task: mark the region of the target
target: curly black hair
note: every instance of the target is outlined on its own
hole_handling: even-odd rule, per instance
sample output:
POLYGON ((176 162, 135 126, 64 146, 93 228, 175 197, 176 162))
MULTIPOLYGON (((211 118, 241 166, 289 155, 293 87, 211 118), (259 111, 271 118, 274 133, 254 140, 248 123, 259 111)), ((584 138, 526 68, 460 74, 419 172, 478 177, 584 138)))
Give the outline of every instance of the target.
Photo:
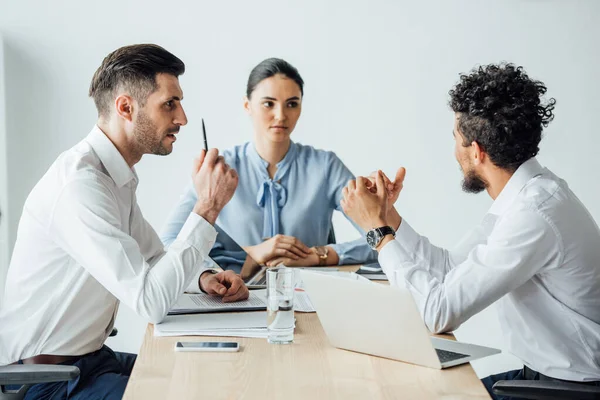
POLYGON ((538 153, 543 130, 554 118, 553 110, 556 103, 554 98, 543 104, 541 98, 548 90, 542 82, 530 79, 522 68, 509 63, 503 63, 499 65, 492 64, 474 69, 469 75, 461 74, 459 83, 449 92, 450 98, 449 104, 453 111, 459 114, 458 128, 466 139, 463 145, 468 146, 475 140, 489 156, 494 165, 509 171, 513 172, 523 163, 538 153))

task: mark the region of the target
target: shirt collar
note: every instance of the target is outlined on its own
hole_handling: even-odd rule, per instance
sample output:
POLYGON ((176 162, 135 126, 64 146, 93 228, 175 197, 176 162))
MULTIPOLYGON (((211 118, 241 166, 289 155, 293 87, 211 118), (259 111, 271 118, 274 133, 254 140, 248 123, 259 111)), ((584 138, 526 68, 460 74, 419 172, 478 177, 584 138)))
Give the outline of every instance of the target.
POLYGON ((102 130, 96 125, 94 127, 85 139, 90 145, 98 156, 106 170, 117 186, 120 188, 124 186, 132 180, 137 184, 137 175, 134 169, 129 167, 127 163, 119 151, 102 130))
MULTIPOLYGON (((280 180, 286 173, 292 163, 295 159, 298 152, 296 143, 292 141, 288 150, 286 154, 282 160, 277 164, 277 170, 273 180, 280 180)), ((262 159, 256 150, 254 143, 250 142, 248 145, 248 152, 250 156, 261 172, 266 178, 264 179, 269 179, 268 172, 267 173, 268 162, 262 159)))
POLYGON ((522 164, 518 168, 509 180, 490 208, 488 212, 497 215, 502 215, 508 208, 527 183, 534 177, 543 174, 544 169, 534 156, 522 164))

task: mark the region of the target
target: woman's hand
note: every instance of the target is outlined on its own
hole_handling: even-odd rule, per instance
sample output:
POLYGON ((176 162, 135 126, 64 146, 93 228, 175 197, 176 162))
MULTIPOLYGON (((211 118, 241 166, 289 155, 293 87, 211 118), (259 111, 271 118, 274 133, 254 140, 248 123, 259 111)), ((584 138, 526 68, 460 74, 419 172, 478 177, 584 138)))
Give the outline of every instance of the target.
POLYGON ((278 257, 270 260, 265 264, 269 267, 275 267, 281 265, 288 267, 319 266, 319 258, 316 252, 311 252, 311 254, 305 258, 295 259, 290 258, 286 257, 278 257))
POLYGON ((260 264, 265 264, 269 261, 276 258, 288 258, 292 260, 298 260, 305 259, 314 253, 300 240, 292 236, 277 235, 257 245, 244 247, 244 249, 254 260, 260 264))

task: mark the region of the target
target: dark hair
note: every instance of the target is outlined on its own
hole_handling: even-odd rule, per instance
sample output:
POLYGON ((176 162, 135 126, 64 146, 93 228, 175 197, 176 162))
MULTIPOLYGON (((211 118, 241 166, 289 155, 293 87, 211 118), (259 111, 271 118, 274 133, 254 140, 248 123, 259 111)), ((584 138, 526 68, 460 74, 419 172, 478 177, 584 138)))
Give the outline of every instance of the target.
POLYGON ((542 82, 530 79, 522 68, 509 63, 497 65, 492 64, 474 69, 469 75, 461 74, 459 83, 450 91, 450 105, 453 111, 460 114, 458 124, 461 132, 466 139, 463 145, 468 146, 474 141, 478 143, 488 155, 493 164, 506 170, 513 172, 523 163, 538 153, 543 130, 554 118, 553 111, 556 101, 552 97, 546 104, 542 104, 541 98, 548 90, 542 82))
POLYGON ((304 94, 303 89, 304 82, 297 69, 283 59, 275 58, 268 58, 263 61, 253 68, 250 74, 247 85, 247 97, 250 98, 252 93, 260 82, 277 74, 281 74, 295 81, 299 87, 302 95, 304 94))
POLYGON ((185 72, 185 64, 177 57, 160 46, 152 44, 140 44, 122 47, 114 51, 104 58, 103 62, 93 76, 88 93, 94 100, 99 116, 109 116, 111 105, 119 88, 127 90, 134 99, 144 106, 149 95, 157 89, 156 80, 156 75, 160 73, 166 73, 177 77, 185 72))

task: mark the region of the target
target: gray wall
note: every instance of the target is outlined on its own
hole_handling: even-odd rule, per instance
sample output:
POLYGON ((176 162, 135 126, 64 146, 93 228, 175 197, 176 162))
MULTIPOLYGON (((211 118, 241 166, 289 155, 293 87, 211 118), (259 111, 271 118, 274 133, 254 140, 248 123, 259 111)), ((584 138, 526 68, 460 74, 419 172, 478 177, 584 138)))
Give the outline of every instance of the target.
POLYGON ((0 210, 2 214, 0 221, 0 305, 2 305, 2 299, 4 291, 4 287, 3 280, 8 267, 9 253, 9 243, 12 243, 8 236, 9 230, 9 221, 7 217, 9 213, 8 202, 8 176, 7 153, 5 121, 6 121, 5 112, 5 90, 4 67, 4 46, 2 37, 0 34, 0 210))

